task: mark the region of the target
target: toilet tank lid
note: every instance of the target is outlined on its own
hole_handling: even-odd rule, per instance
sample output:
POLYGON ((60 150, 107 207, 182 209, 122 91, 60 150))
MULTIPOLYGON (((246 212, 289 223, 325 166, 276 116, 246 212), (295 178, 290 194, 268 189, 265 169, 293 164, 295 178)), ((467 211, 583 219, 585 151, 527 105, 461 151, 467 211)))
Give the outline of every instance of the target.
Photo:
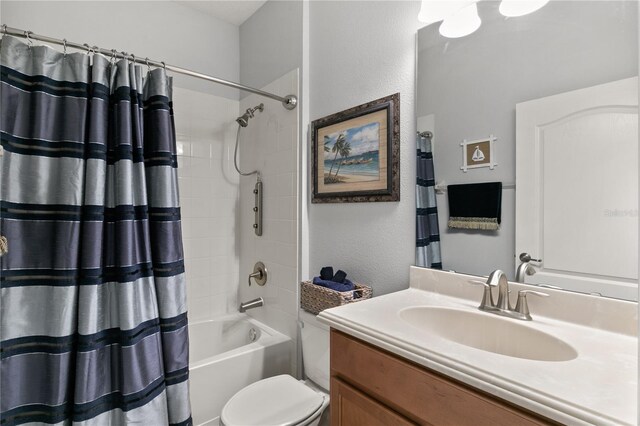
POLYGON ((227 403, 222 410, 221 419, 224 424, 229 426, 240 425, 264 425, 283 426, 294 425, 309 417, 321 407, 324 401, 324 397, 289 375, 280 375, 255 382, 236 393, 227 403))

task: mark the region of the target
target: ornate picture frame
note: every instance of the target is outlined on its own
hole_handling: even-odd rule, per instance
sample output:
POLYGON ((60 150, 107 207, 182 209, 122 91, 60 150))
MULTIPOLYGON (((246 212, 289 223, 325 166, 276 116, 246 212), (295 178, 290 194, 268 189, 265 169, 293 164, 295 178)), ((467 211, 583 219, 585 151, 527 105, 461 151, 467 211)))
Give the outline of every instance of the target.
POLYGON ((313 188, 312 203, 380 202, 400 201, 400 166, 399 162, 400 148, 400 110, 399 92, 314 121, 311 123, 313 188))

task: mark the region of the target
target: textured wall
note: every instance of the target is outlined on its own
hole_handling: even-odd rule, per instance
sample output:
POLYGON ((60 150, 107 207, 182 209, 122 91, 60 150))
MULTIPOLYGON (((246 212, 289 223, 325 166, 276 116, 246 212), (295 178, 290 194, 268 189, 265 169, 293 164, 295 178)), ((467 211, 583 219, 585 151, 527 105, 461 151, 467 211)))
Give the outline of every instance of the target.
MULTIPOLYGON (((0 2, 2 23, 48 36, 84 43, 131 53, 234 81, 239 80, 239 31, 238 27, 171 1, 4 1, 0 2)), ((192 78, 175 75, 174 86, 220 95, 237 100, 239 91, 192 78)))
MULTIPOLYGON (((310 68, 310 120, 316 119, 400 91, 401 107, 401 202, 345 204, 309 204, 310 274, 318 274, 321 266, 330 265, 345 270, 352 279, 371 284, 376 295, 408 288, 409 266, 414 263, 415 203, 414 185, 415 181, 415 36, 418 25, 417 16, 419 9, 419 2, 385 1, 368 2, 334 1, 310 2, 310 68)), ((302 202, 311 203, 309 197, 302 202)))
MULTIPOLYGON (((292 70, 301 66, 302 50, 302 1, 288 1, 270 0, 240 26, 240 82, 253 87, 262 87, 292 70)), ((243 92, 240 97, 245 97, 249 93, 243 92)))

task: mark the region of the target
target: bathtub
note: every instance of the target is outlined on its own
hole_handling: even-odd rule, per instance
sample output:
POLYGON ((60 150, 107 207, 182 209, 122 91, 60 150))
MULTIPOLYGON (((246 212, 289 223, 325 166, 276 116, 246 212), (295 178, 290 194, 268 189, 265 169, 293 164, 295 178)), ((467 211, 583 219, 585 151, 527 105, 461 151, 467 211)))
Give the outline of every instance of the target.
POLYGON ((244 314, 233 314, 223 317, 189 324, 190 356, 190 396, 194 425, 216 425, 224 404, 239 390, 258 380, 276 375, 290 373, 291 339, 244 314))

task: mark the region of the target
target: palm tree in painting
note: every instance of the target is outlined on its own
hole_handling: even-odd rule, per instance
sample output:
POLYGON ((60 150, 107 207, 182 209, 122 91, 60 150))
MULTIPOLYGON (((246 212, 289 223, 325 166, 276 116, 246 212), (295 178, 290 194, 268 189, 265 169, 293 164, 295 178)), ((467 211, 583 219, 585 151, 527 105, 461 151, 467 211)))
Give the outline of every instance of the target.
POLYGON ((342 149, 343 146, 346 141, 346 138, 343 132, 338 137, 336 141, 330 151, 335 153, 334 159, 333 159, 329 173, 329 177, 331 177, 332 170, 335 163, 337 157, 342 149))
MULTIPOLYGON (((331 139, 329 136, 325 135, 324 138, 324 146, 323 144, 324 152, 326 153, 331 151, 330 142, 331 144, 331 139)), ((329 180, 328 182, 330 174, 329 176, 325 176, 324 181, 325 179, 325 185, 326 183, 330 183, 329 180)))
POLYGON ((339 153, 341 157, 341 161, 336 172, 335 177, 337 177, 341 166, 346 158, 348 158, 351 152, 351 147, 350 142, 349 142, 345 140, 345 141, 340 148, 340 152, 339 153))
POLYGON ((329 145, 331 141, 330 137, 325 135, 324 138, 324 152, 330 152, 331 149, 330 149, 329 145))

